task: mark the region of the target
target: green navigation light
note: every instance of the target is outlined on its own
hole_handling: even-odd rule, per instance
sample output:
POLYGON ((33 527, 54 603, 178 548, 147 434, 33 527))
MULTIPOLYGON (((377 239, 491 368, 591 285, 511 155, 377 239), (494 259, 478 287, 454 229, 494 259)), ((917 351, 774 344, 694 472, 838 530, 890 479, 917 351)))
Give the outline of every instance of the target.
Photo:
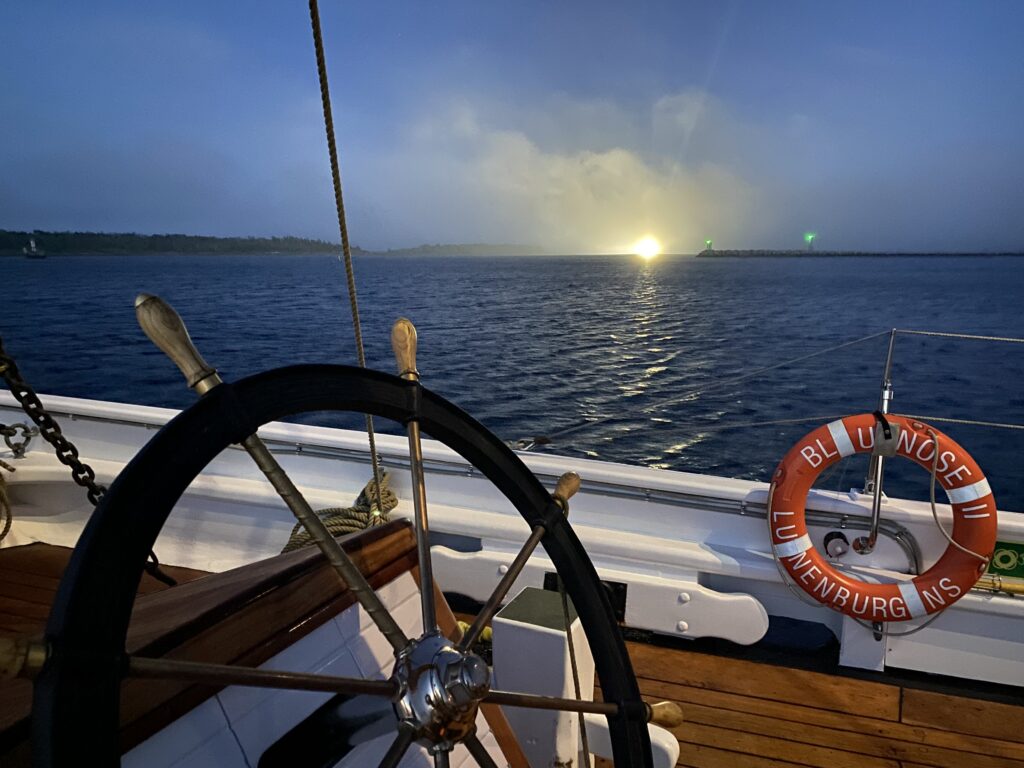
POLYGON ((817 235, 812 232, 808 232, 804 234, 804 239, 807 244, 812 244, 817 235))
POLYGON ((705 246, 709 249, 712 247, 713 241, 710 239, 706 239, 705 242, 705 246))

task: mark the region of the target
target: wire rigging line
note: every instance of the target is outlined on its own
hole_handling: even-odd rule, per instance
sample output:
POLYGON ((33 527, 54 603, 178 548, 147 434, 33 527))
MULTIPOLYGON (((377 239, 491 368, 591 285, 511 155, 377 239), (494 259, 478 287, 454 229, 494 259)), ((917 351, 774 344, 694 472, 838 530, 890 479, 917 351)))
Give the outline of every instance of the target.
POLYGON ((948 332, 926 331, 903 329, 893 329, 893 333, 898 334, 913 335, 970 340, 1018 343, 1024 343, 1024 338, 986 335, 980 335, 948 332))
POLYGON ((931 416, 907 414, 901 414, 908 418, 915 419, 925 422, 936 422, 956 424, 968 426, 976 426, 1014 430, 1024 430, 1024 425, 1015 423, 995 422, 979 420, 962 419, 947 417, 931 416))
MULTIPOLYGON (((310 0, 309 8, 323 112, 330 162, 333 186, 347 285, 358 363, 360 367, 366 368, 366 364, 350 243, 342 192, 339 163, 320 20, 317 0, 310 0)), ((366 413, 365 420, 376 491, 377 510, 383 511, 383 502, 381 494, 381 476, 372 416, 366 413)))

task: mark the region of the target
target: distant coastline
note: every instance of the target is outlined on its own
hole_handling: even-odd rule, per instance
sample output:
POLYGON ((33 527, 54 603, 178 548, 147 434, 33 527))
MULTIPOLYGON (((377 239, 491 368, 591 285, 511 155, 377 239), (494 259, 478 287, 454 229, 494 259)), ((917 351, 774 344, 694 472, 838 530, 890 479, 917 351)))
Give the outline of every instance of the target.
MULTIPOLYGON (((340 244, 322 240, 288 236, 280 237, 221 237, 173 234, 150 235, 131 233, 61 232, 0 230, 0 256, 21 256, 30 237, 49 255, 93 255, 190 254, 278 254, 282 255, 299 254, 338 253, 340 244)), ((387 256, 510 256, 543 255, 542 249, 529 245, 472 243, 468 244, 426 244, 415 247, 374 251, 352 246, 352 253, 356 255, 387 256)))
POLYGON ((337 249, 337 245, 321 240, 292 237, 257 238, 253 237, 214 237, 176 234, 146 235, 131 233, 53 232, 37 230, 32 232, 0 230, 0 256, 19 256, 30 237, 49 255, 124 254, 168 253, 203 254, 264 253, 296 254, 325 252, 337 249))
MULTIPOLYGON (((292 255, 313 254, 337 254, 341 248, 338 243, 323 240, 288 236, 278 237, 221 237, 175 234, 159 234, 29 231, 0 230, 0 257, 24 256, 23 250, 31 238, 35 240, 39 249, 51 256, 176 254, 215 255, 242 254, 292 255)), ((369 250, 353 245, 352 253, 359 256, 384 257, 432 256, 551 256, 588 255, 553 252, 533 245, 520 244, 458 243, 439 243, 383 250, 369 250)), ((940 252, 812 251, 793 249, 746 249, 716 250, 692 254, 699 258, 765 258, 908 257, 1024 256, 1024 252, 940 252)), ((683 256, 690 254, 665 254, 683 256)))
POLYGON ((368 254, 385 256, 529 256, 550 255, 548 252, 535 246, 520 244, 501 244, 472 243, 468 244, 425 244, 409 248, 391 249, 380 251, 362 251, 368 254))
POLYGON ((717 250, 711 251, 705 250, 694 255, 700 258, 724 258, 729 257, 752 258, 767 258, 788 257, 811 258, 868 257, 963 257, 986 256, 1024 256, 1023 251, 1009 252, 889 252, 881 251, 833 251, 781 250, 760 249, 754 250, 717 250))

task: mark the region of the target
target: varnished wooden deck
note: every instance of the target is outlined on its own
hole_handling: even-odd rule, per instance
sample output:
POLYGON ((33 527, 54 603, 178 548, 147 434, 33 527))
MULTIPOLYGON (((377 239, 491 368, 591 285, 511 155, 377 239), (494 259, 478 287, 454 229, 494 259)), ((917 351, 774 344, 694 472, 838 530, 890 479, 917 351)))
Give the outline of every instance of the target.
POLYGON ((680 739, 680 766, 699 768, 759 768, 801 766, 828 768, 919 768, 926 765, 947 768, 1024 768, 1024 707, 909 687, 720 656, 630 642, 628 646, 642 692, 650 701, 671 700, 680 703, 687 721, 672 732, 680 739))
MULTIPOLYGON (((50 610, 54 595, 72 552, 70 548, 41 543, 0 549, 0 635, 15 636, 41 634, 50 610)), ((206 575, 206 571, 163 565, 163 571, 182 584, 206 575)), ((165 590, 169 587, 145 573, 138 590, 139 596, 165 590)))
MULTIPOLYGON (((0 636, 41 637, 57 589, 72 552, 70 548, 40 543, 0 549, 0 636)), ((26 679, 0 680, 0 766, 28 764, 28 713, 31 705, 32 683, 26 679)), ((163 570, 182 585, 206 575, 204 571, 164 565, 163 570)), ((144 573, 138 591, 139 596, 161 593, 170 587, 144 573)))
MULTIPOLYGON (((924 768, 1024 768, 1024 707, 885 681, 860 679, 694 651, 629 642, 628 647, 642 692, 650 701, 673 700, 681 705, 687 721, 674 731, 681 748, 678 765, 693 768, 924 768)), ((181 649, 209 638, 224 657, 206 660, 259 664, 272 650, 263 634, 255 640, 246 631, 244 644, 226 641, 206 619, 226 600, 250 602, 240 589, 252 580, 227 573, 217 584, 203 579, 165 596, 159 583, 144 576, 133 624, 129 645, 163 651, 165 646, 181 649), (167 629, 189 626, 188 641, 167 629)), ((38 634, 70 551, 43 544, 4 550, 0 559, 0 634, 38 634)), ((0 765, 27 764, 27 710, 31 693, 28 681, 16 680, 0 684, 0 765)), ((315 602, 300 606, 305 614, 331 615, 351 597, 335 597, 329 610, 316 610, 334 576, 324 570, 307 572, 301 567, 316 555, 296 553, 273 566, 295 576, 279 592, 306 595, 315 602)), ((386 580, 395 567, 412 568, 411 542, 407 530, 398 547, 367 544, 360 553, 360 566, 386 580)), ((196 691, 147 687, 159 693, 157 704, 167 711, 195 703, 196 691)), ((171 574, 184 583, 204 574, 172 567, 171 574)), ((285 616, 274 614, 284 624, 266 629, 276 637, 292 627, 285 616)), ((153 711, 154 699, 147 693, 144 710, 153 711)))

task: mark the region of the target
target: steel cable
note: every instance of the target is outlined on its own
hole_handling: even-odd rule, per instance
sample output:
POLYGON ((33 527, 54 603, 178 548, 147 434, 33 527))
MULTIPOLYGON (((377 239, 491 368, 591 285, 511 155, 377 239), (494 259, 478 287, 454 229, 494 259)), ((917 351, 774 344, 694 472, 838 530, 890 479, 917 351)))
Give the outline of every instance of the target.
MULTIPOLYGON (((366 368, 366 363, 350 243, 343 198, 337 149, 322 34, 317 0, 310 0, 309 8, 323 112, 330 162, 333 187, 347 285, 358 363, 360 367, 366 368)), ((373 418, 367 413, 365 420, 374 478, 377 490, 377 510, 383 510, 379 458, 376 450, 373 418)))

